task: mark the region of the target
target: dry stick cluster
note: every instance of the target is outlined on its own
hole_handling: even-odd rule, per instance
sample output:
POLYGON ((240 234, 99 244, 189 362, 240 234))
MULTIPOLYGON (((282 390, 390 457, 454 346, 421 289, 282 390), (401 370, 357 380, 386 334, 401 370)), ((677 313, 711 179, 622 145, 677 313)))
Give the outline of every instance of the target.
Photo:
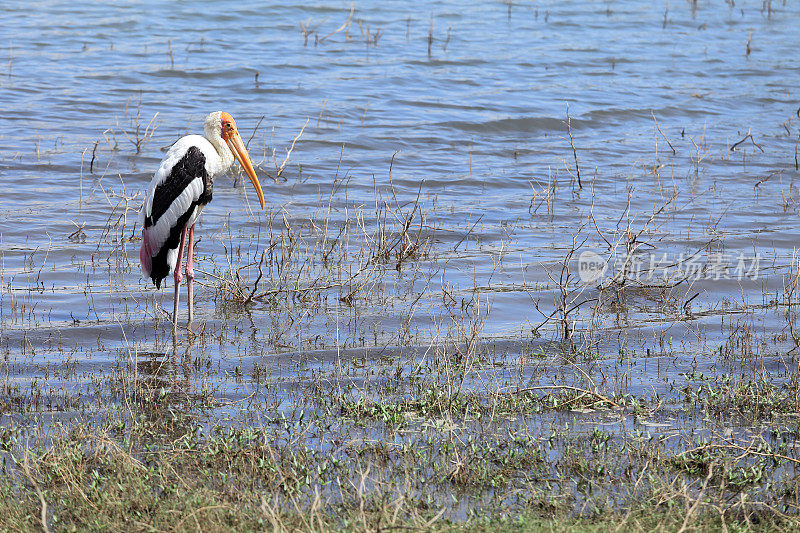
POLYGON ((269 236, 269 242, 259 254, 260 242, 256 240, 254 256, 259 258, 235 269, 231 249, 225 248, 228 267, 225 271, 203 272, 218 282, 219 288, 235 301, 246 303, 279 297, 302 297, 303 301, 317 299, 336 288, 340 293, 339 300, 347 304, 351 304, 359 293, 379 282, 378 276, 383 265, 391 262, 398 272, 408 260, 418 259, 426 253, 430 245, 430 238, 424 231, 426 226, 424 211, 420 201, 421 185, 416 200, 405 205, 399 201, 392 187, 392 200, 384 200, 376 187, 374 228, 370 229, 362 209, 355 210, 355 223, 344 221, 332 236, 331 207, 336 186, 332 191, 321 217, 313 217, 307 224, 293 225, 284 212, 281 216, 280 224, 276 224, 277 212, 268 218, 266 232, 269 236), (357 250, 360 257, 355 267, 349 250, 357 250), (262 290, 259 284, 268 279, 271 287, 262 290), (252 285, 245 278, 253 279, 252 285))
MULTIPOLYGON (((355 8, 352 3, 349 13, 345 21, 335 29, 320 37, 318 30, 328 19, 328 17, 313 25, 311 17, 305 21, 300 23, 301 34, 304 40, 304 46, 308 45, 308 39, 310 35, 314 34, 314 42, 315 46, 326 43, 325 41, 337 34, 343 33, 345 42, 350 42, 352 38, 350 34, 350 30, 355 12, 355 8)), ((356 20, 360 34, 367 46, 377 46, 383 32, 381 28, 372 31, 371 27, 360 18, 356 20)))
MULTIPOLYGON (((591 207, 588 214, 588 225, 594 229, 594 234, 583 234, 587 223, 581 223, 574 232, 572 245, 568 246, 564 258, 553 267, 543 264, 538 266, 543 268, 553 290, 553 305, 543 305, 538 291, 528 295, 544 320, 532 328, 535 335, 551 324, 557 323, 558 338, 567 343, 571 350, 578 349, 571 340, 578 324, 590 320, 583 349, 598 345, 598 341, 593 332, 601 315, 627 308, 626 294, 659 301, 660 311, 666 316, 671 308, 681 310, 687 318, 693 315, 690 304, 700 293, 692 290, 693 280, 704 271, 690 271, 690 263, 697 260, 701 254, 710 251, 718 242, 716 231, 701 245, 676 259, 670 264, 650 264, 646 259, 652 257, 666 225, 676 214, 693 205, 694 198, 690 198, 685 205, 678 205, 679 190, 675 189, 665 195, 662 203, 655 206, 650 214, 644 217, 632 209, 633 191, 629 191, 627 205, 616 223, 616 227, 602 230, 595 215, 595 179, 592 183, 591 207), (577 279, 573 270, 577 254, 589 241, 596 242, 606 260, 607 274, 594 283, 586 284, 577 279), (591 304, 589 314, 580 311, 587 304, 591 304), (685 294, 685 300, 678 306, 678 300, 685 294)), ((558 189, 558 175, 550 172, 547 185, 531 181, 533 192, 529 212, 534 216, 546 204, 548 217, 553 211, 558 189)), ((665 140, 673 156, 677 155, 677 149, 664 133, 653 114, 655 140, 655 157, 653 167, 645 169, 658 181, 660 171, 664 166, 658 159, 658 139, 665 140)), ((580 167, 570 125, 569 109, 567 111, 567 126, 574 163, 575 174, 565 165, 567 172, 580 183, 580 167)), ((701 155, 701 147, 690 138, 695 151, 689 156, 696 174, 700 173, 700 164, 708 155, 708 149, 701 155)), ((679 315, 670 323, 666 323, 659 338, 659 345, 664 346, 664 333, 674 321, 683 320, 679 315)), ((752 137, 747 136, 731 148, 735 148, 748 139, 757 147, 752 137)), ((711 227, 716 227, 724 213, 711 222, 711 227)))
MULTIPOLYGON (((352 38, 349 32, 352 22, 352 18, 354 13, 354 9, 351 5, 351 10, 345 22, 340 26, 331 32, 321 37, 318 34, 317 29, 328 19, 326 18, 312 28, 310 18, 305 22, 300 22, 301 30, 304 40, 304 46, 307 45, 309 35, 313 34, 315 38, 315 46, 323 43, 329 38, 343 31, 345 42, 350 42, 352 38)), ((356 20, 359 29, 360 35, 367 46, 377 46, 383 33, 381 27, 372 32, 371 26, 360 18, 356 20)))
MULTIPOLYGON (((134 145, 136 154, 139 154, 147 143, 153 136, 158 126, 156 122, 158 115, 157 111, 152 118, 142 130, 141 112, 142 96, 140 92, 136 107, 136 114, 128 118, 129 125, 126 129, 120 129, 126 138, 134 145)), ((130 98, 124 109, 124 116, 128 117, 128 113, 130 98)), ((118 122, 116 127, 120 128, 118 122)))
MULTIPOLYGON (((304 47, 308 44, 310 36, 314 35, 314 46, 320 45, 338 34, 342 34, 345 42, 355 42, 350 32, 355 12, 355 8, 352 4, 349 13, 345 20, 342 24, 326 34, 320 34, 320 29, 327 21, 329 17, 324 18, 318 22, 314 22, 310 16, 306 21, 300 21, 300 32, 304 42, 304 47)), ((434 24, 433 15, 431 15, 428 31, 425 41, 427 45, 427 57, 432 59, 432 50, 434 42, 439 41, 444 52, 446 52, 451 39, 453 24, 449 24, 444 38, 435 38, 434 33, 434 24)), ((360 37, 367 46, 377 46, 383 34, 383 29, 379 28, 373 31, 370 25, 360 18, 354 19, 359 28, 360 37)), ((411 16, 406 21, 406 40, 410 39, 411 16)), ((256 73, 256 86, 258 82, 256 73)))
POLYGON ((581 177, 580 168, 578 161, 577 151, 574 144, 574 139, 572 134, 571 125, 571 118, 569 114, 569 105, 567 102, 566 109, 566 120, 567 130, 569 137, 570 146, 572 150, 573 155, 575 164, 575 174, 578 182, 579 190, 583 188, 581 177))
POLYGON ((540 329, 555 319, 559 323, 560 337, 563 342, 570 342, 570 350, 575 349, 571 342, 573 330, 573 313, 583 305, 595 300, 582 298, 587 286, 578 282, 572 269, 574 255, 586 242, 588 238, 581 238, 585 223, 572 237, 572 243, 564 259, 559 261, 555 268, 551 269, 545 266, 546 275, 557 291, 554 295, 553 311, 548 314, 540 308, 540 299, 535 299, 530 295, 535 308, 544 318, 542 322, 533 328, 533 333, 538 334, 540 329))

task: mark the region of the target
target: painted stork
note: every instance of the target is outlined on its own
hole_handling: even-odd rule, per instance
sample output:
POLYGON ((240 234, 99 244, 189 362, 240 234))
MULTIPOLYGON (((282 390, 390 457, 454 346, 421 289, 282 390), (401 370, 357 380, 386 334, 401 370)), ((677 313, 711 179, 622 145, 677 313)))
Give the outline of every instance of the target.
POLYGON ((177 327, 177 319, 180 285, 182 280, 181 265, 185 242, 188 234, 188 246, 186 262, 189 307, 188 324, 193 321, 193 254, 194 226, 204 206, 212 200, 213 179, 229 170, 235 158, 242 166, 254 186, 262 209, 264 205, 263 193, 246 149, 238 132, 234 119, 226 112, 217 111, 206 116, 204 127, 204 136, 190 135, 182 137, 170 148, 148 186, 139 218, 142 235, 140 254, 142 270, 145 276, 151 278, 157 288, 170 273, 174 273, 174 295, 173 328, 177 327))

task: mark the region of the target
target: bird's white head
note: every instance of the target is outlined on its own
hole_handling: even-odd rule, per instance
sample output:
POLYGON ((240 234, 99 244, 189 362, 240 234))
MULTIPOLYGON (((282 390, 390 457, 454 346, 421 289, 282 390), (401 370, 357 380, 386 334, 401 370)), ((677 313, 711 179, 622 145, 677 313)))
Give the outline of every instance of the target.
POLYGON ((215 147, 223 157, 226 150, 230 150, 230 154, 238 160, 248 176, 256 191, 262 210, 265 205, 263 192, 254 170, 247 151, 242 141, 235 122, 232 116, 226 112, 216 111, 206 117, 204 125, 204 135, 215 147))

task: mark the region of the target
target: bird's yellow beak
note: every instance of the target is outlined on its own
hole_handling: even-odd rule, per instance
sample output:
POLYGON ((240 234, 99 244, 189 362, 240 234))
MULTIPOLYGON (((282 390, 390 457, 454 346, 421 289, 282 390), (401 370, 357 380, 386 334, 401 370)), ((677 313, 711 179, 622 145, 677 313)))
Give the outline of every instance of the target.
POLYGON ((264 195, 260 184, 253 167, 248 153, 237 130, 233 130, 235 131, 225 140, 234 156, 241 165, 250 179, 255 189, 262 209, 265 207, 264 195))

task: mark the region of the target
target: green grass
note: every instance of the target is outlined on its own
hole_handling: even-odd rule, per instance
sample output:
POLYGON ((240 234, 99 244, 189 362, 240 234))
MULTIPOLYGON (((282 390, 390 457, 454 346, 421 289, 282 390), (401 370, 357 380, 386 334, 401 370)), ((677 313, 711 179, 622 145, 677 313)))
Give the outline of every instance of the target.
MULTIPOLYGON (((330 399, 326 409, 300 415, 298 419, 279 418, 261 427, 202 428, 179 419, 165 434, 163 420, 114 421, 99 425, 84 422, 52 434, 48 445, 34 447, 5 431, 0 480, 0 531, 42 531, 43 508, 48 528, 55 531, 328 531, 432 530, 437 531, 674 531, 678 530, 783 531, 796 526, 798 491, 786 442, 793 442, 793 433, 778 432, 771 444, 742 450, 720 443, 673 447, 667 438, 632 432, 620 437, 598 428, 586 434, 556 430, 545 439, 518 427, 477 426, 458 415, 477 411, 478 403, 468 410, 436 399, 427 409, 433 395, 385 403, 330 399), (416 417, 410 421, 403 414, 412 407, 416 417), (343 433, 342 427, 361 429, 361 433, 343 433), (328 431, 328 436, 313 438, 316 431, 328 431), (450 424, 431 424, 450 416, 450 424)), ((522 417, 535 416, 522 408, 522 417)))

